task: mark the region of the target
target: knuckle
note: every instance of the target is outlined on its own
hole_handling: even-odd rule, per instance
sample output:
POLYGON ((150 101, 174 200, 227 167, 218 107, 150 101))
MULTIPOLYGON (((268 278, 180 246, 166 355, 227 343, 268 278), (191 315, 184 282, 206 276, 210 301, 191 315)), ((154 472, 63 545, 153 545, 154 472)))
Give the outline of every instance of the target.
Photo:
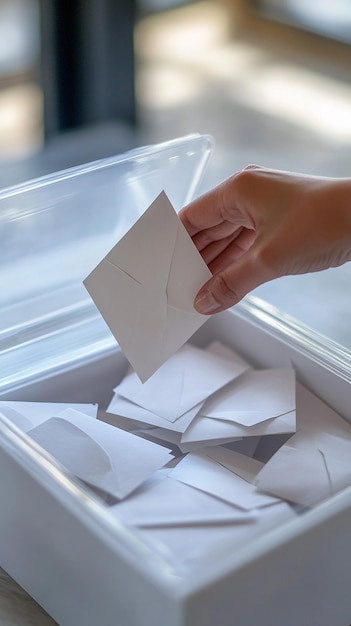
POLYGON ((240 300, 242 296, 240 294, 237 289, 236 290, 228 279, 225 274, 219 274, 215 279, 214 284, 214 288, 215 294, 219 301, 225 305, 230 305, 234 304, 240 300))
POLYGON ((256 166, 246 166, 245 168, 235 174, 234 173, 233 182, 240 195, 245 194, 252 189, 256 175, 257 170, 256 166))

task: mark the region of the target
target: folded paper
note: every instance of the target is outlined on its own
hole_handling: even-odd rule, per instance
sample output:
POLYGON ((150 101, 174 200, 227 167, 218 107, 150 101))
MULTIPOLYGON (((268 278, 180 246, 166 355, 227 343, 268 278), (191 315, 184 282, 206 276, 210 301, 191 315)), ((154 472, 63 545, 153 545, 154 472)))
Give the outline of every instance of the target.
POLYGON ((109 491, 108 484, 111 480, 113 472, 109 457, 101 446, 91 437, 85 432, 67 420, 60 418, 51 418, 28 432, 29 436, 79 478, 100 488, 105 484, 105 490, 109 491))
POLYGON ((123 498, 130 493, 152 474, 156 470, 165 465, 173 458, 167 448, 141 438, 100 421, 89 417, 77 411, 68 409, 55 418, 50 419, 29 432, 30 436, 80 478, 117 498, 123 498))
POLYGON ((138 421, 144 423, 144 424, 167 429, 177 432, 182 433, 186 430, 198 413, 203 403, 200 403, 196 405, 179 417, 176 421, 172 422, 153 412, 148 410, 115 393, 107 409, 108 413, 138 421))
MULTIPOLYGON (((181 442, 182 434, 174 431, 163 428, 152 427, 147 429, 141 428, 139 430, 140 433, 147 434, 154 439, 162 441, 166 443, 172 444, 177 446, 181 452, 186 453, 195 450, 203 448, 208 445, 208 442, 192 442, 188 444, 181 442)), ((215 446, 215 445, 229 442, 233 443, 234 442, 243 441, 240 439, 230 438, 226 440, 211 441, 211 444, 215 446)))
POLYGON ((234 554, 244 546, 251 545, 256 538, 271 530, 295 519, 297 514, 287 503, 280 501, 278 503, 255 510, 255 519, 243 524, 233 523, 224 524, 216 523, 182 526, 181 525, 139 528, 139 533, 143 540, 148 543, 156 554, 168 559, 181 575, 196 568, 205 569, 207 565, 220 560, 230 554, 234 554))
POLYGON ((250 483, 254 482, 258 473, 263 467, 263 463, 251 457, 221 445, 217 446, 213 446, 203 449, 204 454, 221 465, 250 483))
POLYGON ((233 422, 248 427, 254 426, 261 422, 282 416, 295 411, 296 407, 295 388, 295 373, 293 369, 287 368, 275 369, 253 370, 247 371, 231 385, 210 398, 201 411, 201 415, 233 422))
POLYGON ((199 452, 191 452, 179 462, 175 468, 171 471, 170 476, 175 479, 212 495, 244 510, 249 510, 254 508, 268 505, 277 501, 277 498, 261 493, 251 484, 222 465, 212 459, 203 451, 199 452))
POLYGON ((292 433, 296 431, 296 416, 295 375, 294 370, 289 368, 253 370, 246 371, 238 378, 208 399, 182 436, 182 443, 207 442, 229 439, 231 437, 245 437, 292 433))
POLYGON ((174 355, 146 382, 142 384, 134 372, 126 376, 115 390, 119 395, 170 422, 174 422, 213 393, 234 379, 241 375, 244 370, 244 366, 206 351, 187 344, 174 355))
POLYGON ((193 307, 194 298, 199 289, 211 276, 210 272, 166 195, 163 191, 140 218, 83 282, 85 286, 132 366, 142 381, 147 380, 169 357, 173 355, 208 318, 197 313, 193 307))
MULTIPOLYGON (((152 426, 178 433, 184 433, 199 412, 208 396, 215 391, 243 373, 250 366, 240 356, 219 342, 214 342, 204 350, 190 345, 184 346, 159 369, 146 383, 142 384, 134 372, 129 373, 116 389, 113 397, 107 409, 108 413, 131 420, 137 420, 140 428, 152 426)), ((174 441, 171 435, 169 441, 174 441)))
POLYGON ((7 400, 5 401, 0 401, 0 412, 4 414, 7 418, 15 423, 22 430, 27 431, 36 426, 44 422, 48 419, 57 415, 63 411, 71 408, 95 418, 97 416, 98 404, 74 403, 36 402, 37 401, 13 401, 7 400))
POLYGON ((149 486, 142 488, 125 500, 112 508, 111 512, 127 523, 141 527, 200 525, 212 523, 247 523, 255 519, 255 514, 241 511, 227 503, 222 501, 192 487, 175 480, 168 476, 149 486))
POLYGON ((259 487, 267 492, 299 504, 310 507, 315 505, 341 490, 351 485, 351 426, 318 398, 300 384, 297 389, 297 400, 299 420, 299 429, 272 457, 259 472, 256 478, 256 483, 259 487))

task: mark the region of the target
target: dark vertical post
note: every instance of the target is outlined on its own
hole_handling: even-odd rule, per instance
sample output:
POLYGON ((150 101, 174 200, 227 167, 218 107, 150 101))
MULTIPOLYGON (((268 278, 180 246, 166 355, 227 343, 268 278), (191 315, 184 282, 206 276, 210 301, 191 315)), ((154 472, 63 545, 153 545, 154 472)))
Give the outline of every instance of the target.
POLYGON ((44 105, 45 127, 47 136, 60 131, 88 124, 92 124, 106 120, 117 120, 135 125, 134 54, 133 38, 135 14, 135 0, 41 0, 42 64, 42 81, 44 93, 44 105))

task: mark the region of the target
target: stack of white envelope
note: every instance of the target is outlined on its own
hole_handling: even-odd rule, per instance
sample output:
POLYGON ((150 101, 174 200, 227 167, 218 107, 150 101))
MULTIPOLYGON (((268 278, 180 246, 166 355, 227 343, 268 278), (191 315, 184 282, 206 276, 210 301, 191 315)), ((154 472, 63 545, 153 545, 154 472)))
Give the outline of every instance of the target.
POLYGON ((297 419, 295 425, 295 384, 292 370, 254 370, 237 355, 217 342, 204 350, 186 345, 164 371, 170 375, 171 387, 162 373, 162 382, 150 379, 147 389, 131 372, 121 381, 111 405, 128 406, 128 417, 107 416, 119 426, 96 419, 98 405, 0 401, 0 415, 21 429, 73 474, 100 493, 111 514, 128 525, 179 571, 200 567, 215 553, 238 547, 260 534, 292 519, 307 507, 311 507, 351 484, 351 426, 302 385, 296 384, 296 405, 297 419), (182 437, 200 421, 212 423, 209 440, 204 436, 188 443, 188 453, 180 450, 182 437), (173 434, 178 438, 172 455, 168 443, 173 434), (168 428, 154 425, 156 420, 166 420, 168 428), (216 425, 234 429, 226 432, 214 430, 216 425), (172 430, 178 421, 181 425, 180 430, 172 430), (208 374, 201 382, 200 372, 208 374), (293 504, 303 505, 304 509, 296 508, 293 504), (166 409, 162 416, 160 406, 166 409))
POLYGON ((186 344, 158 370, 146 383, 142 384, 135 373, 129 373, 114 391, 114 396, 106 411, 119 417, 115 422, 124 427, 124 420, 133 420, 133 430, 178 446, 184 452, 212 444, 233 441, 247 437, 293 433, 296 429, 295 373, 291 368, 255 370, 236 353, 218 342, 214 342, 205 350, 186 344))
MULTIPOLYGON (((137 529, 146 541, 163 556, 167 556, 180 570, 202 566, 207 559, 238 547, 262 533, 292 519, 298 514, 351 485, 351 426, 318 398, 301 385, 297 383, 297 432, 291 435, 284 444, 278 443, 278 448, 264 464, 257 458, 267 455, 261 444, 272 443, 274 449, 277 438, 273 436, 249 437, 233 444, 208 445, 182 456, 174 468, 161 471, 123 502, 111 508, 112 513, 137 529), (239 446, 245 454, 238 453, 239 446), (294 508, 293 503, 303 507, 294 508)), ((249 371, 237 381, 244 379, 249 371)))
POLYGON ((201 452, 191 453, 182 458, 175 468, 159 471, 124 501, 111 507, 111 513, 124 522, 135 527, 140 535, 162 556, 167 558, 181 572, 201 565, 215 553, 218 558, 221 551, 236 548, 269 529, 295 518, 297 514, 289 504, 280 499, 259 492, 252 482, 262 465, 256 460, 228 449, 222 446, 204 448, 201 452))

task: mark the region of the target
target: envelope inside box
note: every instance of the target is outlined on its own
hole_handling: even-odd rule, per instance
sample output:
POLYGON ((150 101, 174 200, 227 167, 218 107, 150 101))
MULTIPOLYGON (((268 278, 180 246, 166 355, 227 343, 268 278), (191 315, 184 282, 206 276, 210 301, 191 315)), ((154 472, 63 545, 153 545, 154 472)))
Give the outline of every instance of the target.
MULTIPOLYGON (((291 501, 311 508, 351 483, 349 461, 351 450, 351 426, 301 385, 297 384, 297 415, 298 431, 279 436, 270 434, 247 436, 238 441, 222 445, 220 436, 213 446, 209 445, 215 432, 218 438, 221 425, 231 428, 239 426, 246 433, 257 430, 258 424, 247 427, 228 421, 197 415, 184 433, 156 427, 127 418, 115 418, 118 428, 95 419, 96 407, 86 407, 88 415, 71 408, 61 411, 63 405, 27 403, 12 403, 7 412, 24 416, 26 428, 28 420, 39 423, 31 432, 39 443, 87 483, 114 496, 108 501, 111 514, 131 526, 162 555, 168 554, 173 564, 180 561, 179 567, 194 567, 203 564, 215 548, 220 551, 228 540, 234 546, 296 516, 302 510, 291 505, 291 501), (188 432, 195 431, 201 421, 206 425, 210 420, 217 429, 201 441, 183 442, 188 432), (168 439, 174 438, 175 459, 169 454, 168 439), (153 430, 158 442, 147 440, 153 437, 153 430), (129 424, 134 433, 127 432, 129 424)), ((292 399, 290 383, 294 380, 291 371, 276 370, 276 381, 280 381, 280 374, 290 380, 286 396, 275 402, 272 370, 267 370, 267 388, 272 400, 272 414, 276 415, 277 404, 284 409, 285 398, 288 404, 292 399)), ((215 360, 225 353, 226 365, 222 363, 225 372, 239 372, 237 354, 217 344, 215 360)), ((153 403, 167 398, 167 381, 161 377, 162 395, 151 398, 153 403)), ((248 368, 243 364, 237 380, 241 389, 248 368)), ((214 354, 207 348, 202 350, 204 359, 212 358, 214 354)), ((265 426, 280 420, 279 416, 263 421, 265 426)), ((137 412, 146 410, 129 400, 137 412)), ((235 386, 235 382, 224 385, 225 390, 235 386)), ((211 401, 216 398, 217 391, 211 394, 211 401)), ((183 388, 176 385, 177 394, 183 388)), ((213 392, 209 385, 206 392, 213 392)))

